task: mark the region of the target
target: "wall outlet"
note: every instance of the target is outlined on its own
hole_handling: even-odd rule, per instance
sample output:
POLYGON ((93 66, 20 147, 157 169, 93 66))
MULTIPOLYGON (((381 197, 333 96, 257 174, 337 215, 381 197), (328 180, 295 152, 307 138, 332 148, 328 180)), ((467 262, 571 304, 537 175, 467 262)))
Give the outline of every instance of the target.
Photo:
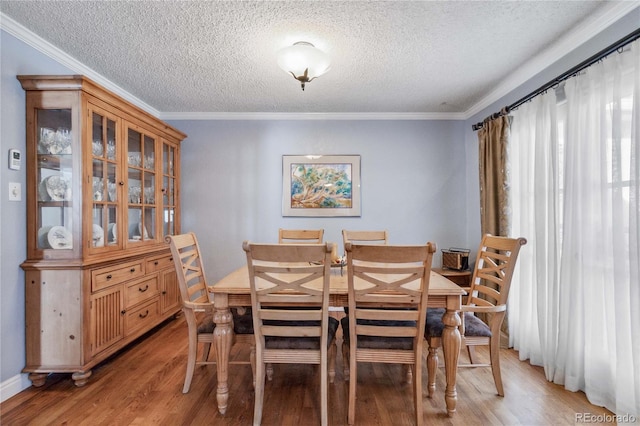
POLYGON ((9 201, 20 201, 22 200, 21 193, 21 183, 11 182, 9 184, 9 201))

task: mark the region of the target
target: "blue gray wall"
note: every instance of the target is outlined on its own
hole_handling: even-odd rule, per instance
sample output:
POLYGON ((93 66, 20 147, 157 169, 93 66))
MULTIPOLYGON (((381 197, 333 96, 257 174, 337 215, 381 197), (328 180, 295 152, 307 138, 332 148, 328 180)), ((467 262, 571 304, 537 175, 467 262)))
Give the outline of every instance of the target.
POLYGON ((388 229, 391 243, 422 243, 433 240, 440 247, 466 245, 466 220, 465 153, 461 121, 177 121, 171 123, 189 135, 182 145, 182 231, 194 231, 199 237, 201 247, 207 259, 207 276, 213 282, 245 263, 242 241, 246 239, 263 242, 277 242, 277 228, 325 228, 325 241, 342 242, 341 229, 388 229), (357 154, 361 156, 362 217, 282 217, 282 155, 357 154))

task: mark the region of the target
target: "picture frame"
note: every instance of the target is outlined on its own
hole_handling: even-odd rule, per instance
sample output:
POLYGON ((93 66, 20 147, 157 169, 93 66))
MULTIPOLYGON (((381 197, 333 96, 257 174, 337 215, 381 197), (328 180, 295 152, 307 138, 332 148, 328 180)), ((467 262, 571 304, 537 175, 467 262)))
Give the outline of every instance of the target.
POLYGON ((325 217, 361 216, 360 169, 360 155, 283 155, 283 179, 282 216, 325 217))

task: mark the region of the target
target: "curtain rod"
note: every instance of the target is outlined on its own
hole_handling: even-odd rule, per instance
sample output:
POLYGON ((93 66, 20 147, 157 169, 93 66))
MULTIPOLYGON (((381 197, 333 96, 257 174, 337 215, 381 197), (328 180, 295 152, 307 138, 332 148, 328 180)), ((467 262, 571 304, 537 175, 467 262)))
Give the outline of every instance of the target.
POLYGON ((524 103, 528 101, 560 83, 574 76, 581 71, 585 69, 616 51, 618 51, 628 44, 640 38, 640 28, 639 28, 602 50, 572 68, 554 79, 548 82, 512 104, 505 107, 500 111, 489 116, 482 122, 472 125, 472 129, 475 131, 482 129, 484 121, 490 121, 508 113, 524 103))

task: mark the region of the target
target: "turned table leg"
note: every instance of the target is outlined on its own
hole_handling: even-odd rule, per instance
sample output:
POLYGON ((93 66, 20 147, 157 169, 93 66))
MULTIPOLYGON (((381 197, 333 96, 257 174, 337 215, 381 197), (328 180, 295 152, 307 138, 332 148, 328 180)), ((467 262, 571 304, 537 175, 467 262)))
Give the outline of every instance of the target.
POLYGON ((444 356, 445 366, 446 383, 445 400, 447 408, 447 412, 450 417, 455 413, 457 402, 456 379, 459 354, 461 343, 461 338, 458 326, 462 323, 456 310, 448 308, 443 316, 443 322, 445 326, 442 335, 442 343, 444 356))
POLYGON ((216 294, 214 305, 214 310, 213 319, 216 325, 214 332, 214 344, 216 349, 217 363, 216 361, 217 375, 217 396, 218 410, 221 414, 225 414, 227 408, 229 395, 228 381, 229 365, 229 360, 233 337, 232 316, 231 312, 228 306, 228 298, 221 294, 216 294))

